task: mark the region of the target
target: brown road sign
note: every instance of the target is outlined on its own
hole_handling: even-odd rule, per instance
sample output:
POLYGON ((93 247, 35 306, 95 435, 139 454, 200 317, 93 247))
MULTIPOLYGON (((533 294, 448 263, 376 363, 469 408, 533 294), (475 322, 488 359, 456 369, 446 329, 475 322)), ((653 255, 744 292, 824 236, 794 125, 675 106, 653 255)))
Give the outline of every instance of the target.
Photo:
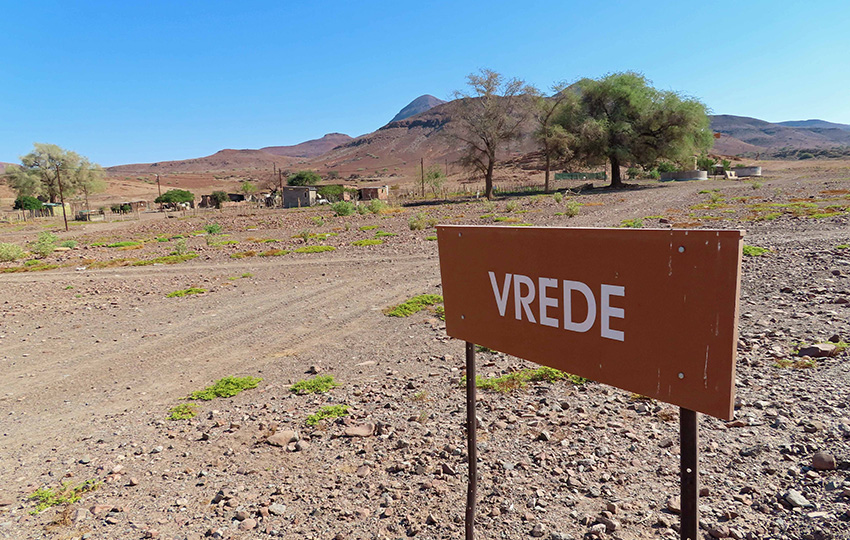
POLYGON ((740 268, 743 232, 736 230, 662 230, 447 226, 437 227, 447 332, 451 336, 726 420, 733 415, 740 268))

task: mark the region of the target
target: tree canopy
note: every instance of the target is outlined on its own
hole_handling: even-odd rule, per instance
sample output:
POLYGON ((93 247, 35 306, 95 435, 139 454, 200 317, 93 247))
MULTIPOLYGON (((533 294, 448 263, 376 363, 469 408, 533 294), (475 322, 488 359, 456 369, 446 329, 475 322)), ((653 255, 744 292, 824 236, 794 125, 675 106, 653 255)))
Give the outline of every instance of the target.
POLYGON ((644 76, 633 72, 611 74, 599 79, 583 79, 577 85, 577 100, 561 112, 557 121, 567 132, 577 135, 573 150, 577 156, 588 164, 599 164, 609 161, 612 170, 611 187, 622 186, 620 166, 641 166, 648 168, 663 159, 679 162, 705 151, 712 145, 712 138, 706 106, 696 99, 684 97, 675 92, 656 90, 644 76))
POLYGON ((316 185, 322 180, 320 175, 314 171, 310 170, 302 170, 288 177, 287 182, 288 186, 305 186, 316 185))
POLYGON ((101 168, 76 152, 65 150, 54 144, 34 143, 33 151, 21 158, 21 165, 12 165, 7 168, 8 185, 20 196, 36 197, 41 196, 54 203, 63 196, 70 196, 78 192, 83 193, 86 197, 90 194, 105 189, 105 184, 102 179, 103 173, 101 168))
POLYGON ((230 201, 229 197, 227 193, 223 191, 213 191, 210 195, 210 201, 214 204, 215 208, 220 209, 223 203, 230 201))
POLYGON ((536 94, 536 90, 519 79, 506 79, 499 73, 484 68, 477 74, 467 75, 467 82, 470 89, 469 93, 455 92, 457 102, 453 120, 457 120, 457 126, 451 134, 465 145, 459 163, 466 168, 482 174, 485 180, 485 196, 491 200, 493 196, 493 173, 497 160, 497 153, 504 144, 520 136, 520 129, 530 112, 527 102, 527 96, 536 94))
POLYGON ((18 210, 39 210, 43 207, 43 203, 38 199, 31 196, 22 195, 15 198, 13 209, 18 210))
POLYGON ((167 191, 155 199, 154 203, 172 204, 176 204, 194 201, 195 197, 193 193, 186 190, 176 189, 172 189, 167 191))

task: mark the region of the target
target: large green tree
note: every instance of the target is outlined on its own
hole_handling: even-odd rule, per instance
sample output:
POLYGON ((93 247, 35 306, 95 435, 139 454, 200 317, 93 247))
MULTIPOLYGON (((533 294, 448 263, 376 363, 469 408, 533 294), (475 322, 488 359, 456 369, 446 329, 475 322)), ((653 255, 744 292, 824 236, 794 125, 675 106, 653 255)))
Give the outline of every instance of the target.
POLYGON ((471 74, 466 77, 470 92, 455 92, 456 101, 452 119, 456 121, 452 130, 452 135, 463 143, 464 148, 459 163, 468 169, 482 174, 485 180, 485 196, 491 200, 493 196, 493 174, 497 159, 498 152, 505 143, 521 136, 521 128, 531 112, 529 96, 536 95, 537 91, 519 79, 506 79, 499 73, 483 68, 478 74, 471 74))
POLYGON ((73 195, 78 189, 83 189, 86 197, 99 186, 100 168, 75 152, 63 149, 57 145, 40 143, 34 143, 33 151, 21 158, 21 165, 7 167, 9 186, 20 196, 41 196, 47 198, 51 203, 62 202, 66 231, 68 228, 64 207, 65 197, 73 195))
POLYGON ((287 181, 287 185, 292 186, 309 186, 318 184, 322 180, 320 175, 314 171, 310 170, 302 170, 288 177, 287 181))
POLYGON ((676 92, 655 89, 643 75, 632 72, 610 74, 599 79, 583 79, 577 85, 578 100, 560 114, 557 121, 567 131, 576 135, 576 143, 573 148, 576 156, 591 165, 609 162, 611 167, 611 187, 622 186, 620 167, 638 166, 649 167, 664 159, 682 163, 693 156, 705 151, 711 146, 712 140, 706 106, 696 99, 684 97, 676 92))

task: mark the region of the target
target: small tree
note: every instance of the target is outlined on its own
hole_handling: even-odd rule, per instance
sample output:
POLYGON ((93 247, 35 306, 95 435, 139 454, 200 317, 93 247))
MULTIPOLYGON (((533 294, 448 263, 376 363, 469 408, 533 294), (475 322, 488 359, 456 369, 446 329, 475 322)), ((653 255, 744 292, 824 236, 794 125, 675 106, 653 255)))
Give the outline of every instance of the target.
POLYGON ((439 165, 432 165, 426 172, 424 178, 425 182, 431 189, 435 197, 437 197, 443 186, 446 180, 446 176, 439 165))
POLYGON ((210 195, 210 200, 214 205, 216 209, 220 209, 223 203, 229 201, 229 197, 226 192, 222 191, 213 191, 210 195))
POLYGON ((578 101, 572 106, 567 106, 557 121, 569 132, 577 135, 575 154, 590 164, 609 162, 611 166, 611 187, 622 186, 620 166, 641 166, 649 168, 663 158, 677 163, 708 149, 713 141, 705 105, 695 99, 685 98, 672 91, 661 91, 653 88, 645 77, 633 72, 611 74, 598 80, 584 79, 578 83, 578 101))
POLYGON ((485 196, 491 200, 493 196, 493 175, 499 149, 507 142, 520 136, 520 129, 530 112, 527 96, 535 94, 535 90, 517 78, 507 80, 499 73, 482 68, 479 74, 470 74, 467 78, 471 93, 455 92, 456 104, 453 119, 457 121, 452 135, 464 144, 464 150, 459 162, 464 167, 482 174, 485 180, 485 196))
POLYGON ((187 190, 175 189, 170 189, 155 199, 154 203, 167 204, 180 204, 194 201, 195 197, 193 193, 187 190))
POLYGON ((244 195, 249 196, 255 194, 258 190, 257 186, 253 183, 249 181, 244 181, 240 187, 240 189, 244 195))
POLYGON ((287 181, 287 185, 292 186, 306 186, 315 185, 321 182, 321 176, 314 171, 308 170, 302 170, 288 177, 287 181))
POLYGON ((71 181, 77 191, 83 195, 87 210, 90 210, 89 201, 89 196, 92 194, 102 192, 107 189, 106 183, 103 179, 104 172, 99 165, 90 163, 88 158, 82 157, 79 164, 72 172, 71 181))
POLYGON ((555 121, 569 103, 574 103, 577 99, 576 94, 571 91, 565 83, 560 83, 553 86, 553 95, 548 98, 541 96, 536 96, 534 109, 537 126, 534 135, 541 147, 545 163, 545 172, 544 189, 545 193, 550 193, 550 173, 553 160, 568 160, 572 155, 570 145, 574 139, 574 135, 566 131, 563 126, 559 125, 555 121))

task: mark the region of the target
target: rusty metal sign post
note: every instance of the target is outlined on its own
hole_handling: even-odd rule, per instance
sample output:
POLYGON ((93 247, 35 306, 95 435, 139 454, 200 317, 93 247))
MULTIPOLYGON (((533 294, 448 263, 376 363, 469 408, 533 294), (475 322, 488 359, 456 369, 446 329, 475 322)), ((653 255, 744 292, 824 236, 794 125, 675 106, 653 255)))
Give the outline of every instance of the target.
POLYGON ((697 540, 698 527, 698 411, 728 420, 733 416, 740 269, 743 233, 736 230, 662 230, 437 226, 447 335, 466 341, 467 419, 469 476, 466 511, 466 540, 473 540, 477 477, 475 343, 503 352, 680 406, 681 539, 697 540))

